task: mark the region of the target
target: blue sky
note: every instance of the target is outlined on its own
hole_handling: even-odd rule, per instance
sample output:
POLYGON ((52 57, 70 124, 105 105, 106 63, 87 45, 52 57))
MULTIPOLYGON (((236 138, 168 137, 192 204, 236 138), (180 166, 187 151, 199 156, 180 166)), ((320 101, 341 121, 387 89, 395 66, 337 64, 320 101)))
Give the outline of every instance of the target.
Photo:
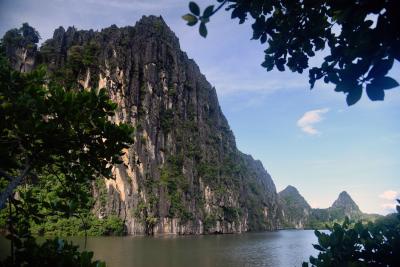
MULTIPOLYGON (((333 92, 333 87, 320 83, 310 92, 307 73, 301 75, 289 72, 266 72, 261 66, 264 47, 256 41, 251 41, 251 29, 248 23, 241 25, 229 19, 229 14, 223 11, 216 16, 209 25, 209 36, 205 39, 201 38, 196 29, 186 26, 180 17, 187 12, 187 1, 179 0, 68 0, 0 0, 0 36, 10 28, 18 27, 24 22, 28 22, 38 30, 44 40, 52 36, 53 30, 60 25, 66 27, 74 25, 80 29, 100 29, 115 24, 119 26, 133 25, 143 15, 161 15, 180 40, 182 50, 195 60, 211 84, 216 87, 222 109, 228 120, 235 135, 239 149, 261 160, 273 179, 279 191, 290 184, 296 186, 313 207, 329 207, 342 190, 347 190, 364 212, 385 213, 392 211, 395 197, 400 197, 400 87, 386 92, 386 100, 382 102, 370 102, 364 94, 362 101, 351 107, 346 106, 345 95, 333 92)), ((389 74, 400 82, 400 67, 397 63, 389 74)), ((311 60, 311 65, 320 62, 320 56, 311 60)), ((198 0, 203 8, 211 2, 198 0)))

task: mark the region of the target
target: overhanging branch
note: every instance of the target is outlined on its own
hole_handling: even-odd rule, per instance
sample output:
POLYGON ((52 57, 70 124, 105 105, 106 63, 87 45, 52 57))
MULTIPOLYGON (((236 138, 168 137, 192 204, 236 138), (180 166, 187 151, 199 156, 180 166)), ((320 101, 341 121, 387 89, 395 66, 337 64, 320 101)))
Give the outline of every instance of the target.
POLYGON ((4 177, 8 177, 10 180, 10 182, 6 188, 2 193, 1 191, 0 200, 0 210, 1 210, 5 207, 7 200, 14 192, 17 187, 27 175, 29 172, 31 168, 31 167, 28 163, 23 171, 22 171, 20 176, 14 177, 10 176, 4 172, 2 172, 2 176, 6 175, 8 175, 4 177))

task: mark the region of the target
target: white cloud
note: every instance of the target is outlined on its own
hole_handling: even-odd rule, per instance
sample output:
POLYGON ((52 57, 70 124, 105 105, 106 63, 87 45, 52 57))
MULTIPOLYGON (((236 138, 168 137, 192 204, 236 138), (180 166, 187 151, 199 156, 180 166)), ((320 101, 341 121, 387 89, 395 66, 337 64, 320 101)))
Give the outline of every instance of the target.
POLYGON ((394 210, 396 207, 396 203, 385 203, 381 205, 382 207, 383 208, 387 210, 394 210))
POLYGON ((313 126, 317 123, 323 120, 322 114, 326 113, 330 110, 328 108, 324 108, 322 109, 318 109, 305 112, 303 116, 297 121, 297 124, 303 132, 304 132, 311 135, 315 135, 321 133, 313 126))
POLYGON ((396 191, 390 190, 388 190, 379 195, 379 197, 384 199, 387 200, 395 200, 397 198, 398 194, 396 191))
POLYGON ((380 206, 384 209, 389 212, 393 212, 396 208, 397 202, 395 201, 397 197, 400 197, 400 194, 397 192, 393 190, 389 190, 385 191, 381 194, 380 193, 379 197, 387 201, 380 206))

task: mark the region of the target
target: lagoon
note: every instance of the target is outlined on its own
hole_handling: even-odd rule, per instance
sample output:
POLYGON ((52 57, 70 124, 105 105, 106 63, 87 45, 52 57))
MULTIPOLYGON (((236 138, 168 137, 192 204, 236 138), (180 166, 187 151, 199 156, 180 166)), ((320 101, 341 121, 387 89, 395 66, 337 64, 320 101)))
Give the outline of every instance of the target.
MULTIPOLYGON (((92 237, 88 238, 87 248, 95 252, 95 257, 106 261, 108 267, 181 267, 185 266, 196 267, 273 267, 284 267, 301 266, 303 261, 307 261, 310 255, 317 255, 317 251, 311 246, 318 241, 312 230, 280 230, 282 231, 223 235, 179 236, 172 235, 151 237, 92 237)), ((71 238, 75 243, 83 246, 84 238, 71 238)))

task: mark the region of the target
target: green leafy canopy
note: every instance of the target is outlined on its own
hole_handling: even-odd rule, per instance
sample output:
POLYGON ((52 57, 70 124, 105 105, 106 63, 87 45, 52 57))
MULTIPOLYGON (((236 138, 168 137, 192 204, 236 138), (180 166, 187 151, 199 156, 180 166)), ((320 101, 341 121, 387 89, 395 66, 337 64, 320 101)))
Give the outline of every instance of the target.
POLYGON ((294 72, 302 73, 305 69, 309 69, 309 82, 312 90, 316 81, 322 79, 326 83, 335 84, 335 91, 345 93, 348 106, 358 102, 362 95, 364 87, 370 100, 375 101, 384 99, 386 90, 394 88, 399 85, 397 81, 387 75, 395 60, 400 61, 400 18, 397 13, 400 8, 400 0, 379 0, 359 1, 337 0, 286 0, 282 1, 258 0, 217 0, 218 7, 208 6, 201 15, 199 6, 193 2, 188 3, 190 12, 183 17, 189 26, 194 26, 200 21, 199 32, 202 37, 207 37, 207 24, 211 16, 224 6, 226 11, 231 11, 231 19, 238 19, 241 24, 251 17, 252 23, 253 39, 267 45, 264 61, 261 65, 269 71, 276 67, 279 71, 285 71, 287 67, 294 72), (324 49, 329 51, 320 66, 310 68, 309 59, 324 49))
MULTIPOLYGON (((361 267, 372 266, 399 266, 400 262, 399 252, 400 244, 400 206, 397 206, 397 214, 391 214, 373 223, 363 224, 361 222, 351 223, 347 217, 342 226, 336 223, 326 232, 315 231, 315 234, 318 238, 318 244, 313 245, 315 249, 319 251, 318 257, 310 257, 311 266, 316 267, 343 266, 357 266, 361 267)), ((304 262, 302 266, 308 267, 309 263, 304 262)))
MULTIPOLYGON (((46 216, 62 215, 79 217, 86 224, 81 215, 82 210, 87 213, 91 202, 91 181, 100 178, 111 178, 112 165, 120 163, 123 152, 133 141, 133 128, 125 124, 115 124, 110 120, 115 114, 117 105, 111 101, 105 89, 81 90, 63 86, 65 81, 57 80, 43 67, 39 67, 28 73, 22 73, 13 70, 9 64, 16 49, 35 49, 39 36, 35 29, 24 23, 22 28, 12 30, 6 33, 0 44, 0 211, 8 204, 8 237, 11 241, 12 254, 4 263, 14 266, 39 263, 43 266, 54 266, 49 260, 54 256, 58 266, 105 266, 101 262, 92 261, 93 254, 89 252, 78 252, 76 247, 58 245, 59 240, 47 241, 41 245, 37 244, 32 236, 30 226, 32 222, 39 223, 46 216), (45 248, 49 254, 43 256, 39 253, 45 248)), ((82 48, 82 58, 77 62, 93 66, 96 49, 95 44, 82 48)), ((4 214, 3 210, 0 215, 2 221, 4 214)), ((113 228, 118 222, 107 228, 113 228)))

